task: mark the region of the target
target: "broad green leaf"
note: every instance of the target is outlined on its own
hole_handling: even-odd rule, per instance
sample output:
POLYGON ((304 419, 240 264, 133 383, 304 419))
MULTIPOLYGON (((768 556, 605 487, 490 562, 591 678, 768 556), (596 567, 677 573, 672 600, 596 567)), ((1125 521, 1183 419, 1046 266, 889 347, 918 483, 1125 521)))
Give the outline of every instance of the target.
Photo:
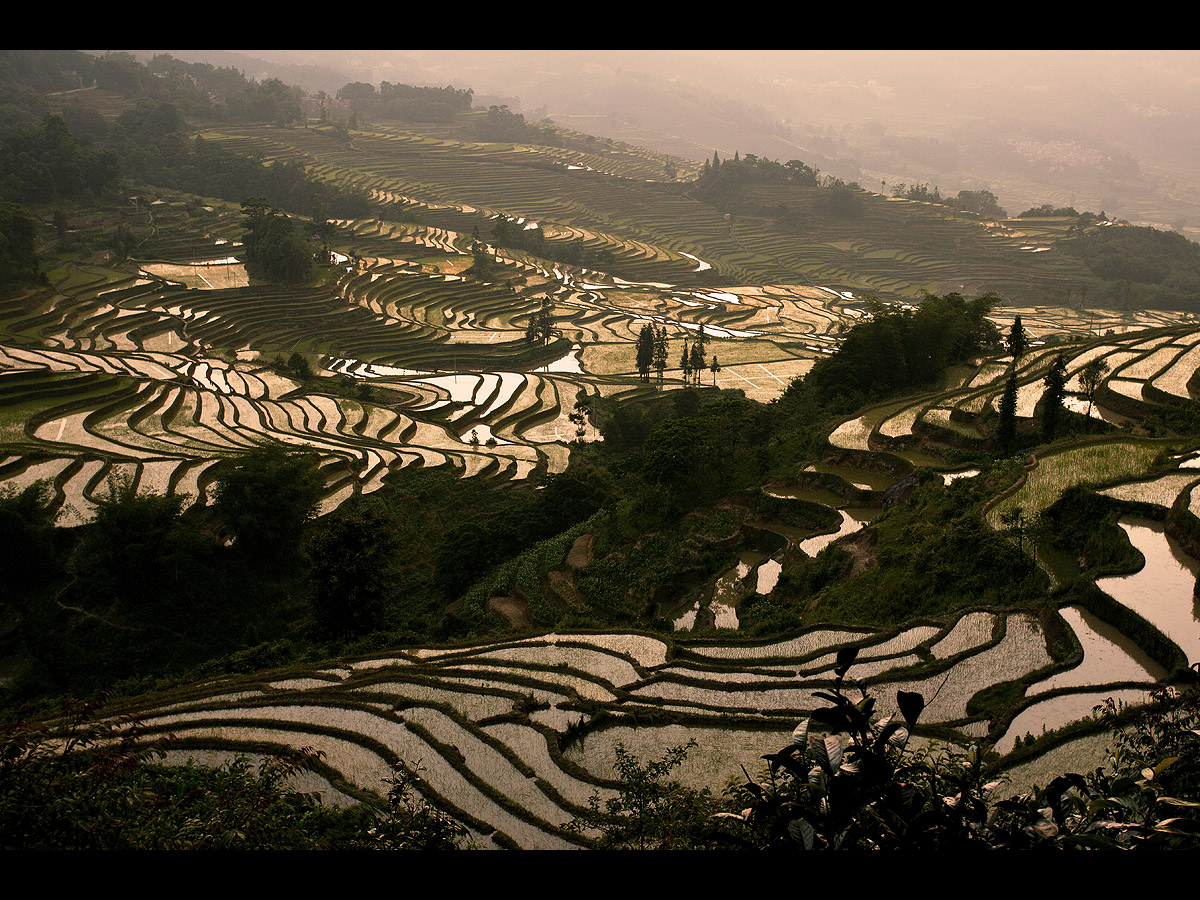
POLYGON ((844 677, 846 673, 855 661, 859 652, 859 647, 846 647, 837 651, 835 669, 835 673, 839 679, 844 677))
POLYGON ((793 731, 792 738, 794 744, 802 746, 806 746, 807 742, 807 736, 810 720, 806 719, 799 723, 793 731))
POLYGON ((808 745, 809 751, 814 760, 827 772, 831 772, 836 767, 831 767, 826 745, 825 740, 821 735, 810 733, 808 736, 808 745))
POLYGON ((811 825, 804 819, 796 819, 788 823, 788 831, 791 838, 802 845, 806 850, 813 850, 815 843, 815 831, 811 825))
POLYGON ((917 692, 897 691, 897 705, 909 728, 913 728, 916 724, 925 707, 924 696, 917 692))
POLYGON ((829 735, 824 742, 830 772, 841 767, 844 750, 844 743, 842 739, 839 735, 829 735))

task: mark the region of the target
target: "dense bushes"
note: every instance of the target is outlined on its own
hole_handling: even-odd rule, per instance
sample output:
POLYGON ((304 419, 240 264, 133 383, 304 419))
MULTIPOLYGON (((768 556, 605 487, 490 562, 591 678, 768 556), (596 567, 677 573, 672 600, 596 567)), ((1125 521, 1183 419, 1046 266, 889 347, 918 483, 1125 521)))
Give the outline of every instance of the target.
POLYGON ((1194 729, 1200 722, 1200 692, 1159 691, 1154 702, 1135 718, 1115 727, 1116 749, 1109 768, 1085 776, 1069 772, 1052 779, 1046 787, 1009 800, 994 800, 991 793, 1001 782, 988 781, 982 751, 911 751, 906 746, 925 704, 922 695, 900 691, 896 701, 902 717, 875 718, 875 698, 853 700, 839 683, 853 660, 853 652, 839 655, 839 681, 834 690, 816 694, 829 704, 796 727, 791 744, 769 757, 767 779, 747 782, 742 793, 748 811, 737 818, 752 830, 754 846, 802 849, 871 849, 900 850, 1079 848, 1112 849, 1200 849, 1200 820, 1194 812, 1200 798, 1200 739, 1194 729))

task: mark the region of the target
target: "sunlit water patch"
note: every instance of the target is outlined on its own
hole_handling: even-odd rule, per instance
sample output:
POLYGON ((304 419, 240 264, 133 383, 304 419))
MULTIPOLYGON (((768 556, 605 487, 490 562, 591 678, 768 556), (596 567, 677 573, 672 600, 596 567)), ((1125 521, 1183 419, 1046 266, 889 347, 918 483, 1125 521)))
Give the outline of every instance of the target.
POLYGON ((1185 652, 1189 665, 1200 660, 1200 623, 1196 614, 1194 591, 1198 566, 1196 562, 1184 554, 1176 542, 1165 535, 1162 523, 1131 517, 1122 517, 1119 522, 1133 545, 1146 558, 1146 565, 1136 574, 1098 579, 1097 586, 1140 615, 1164 633, 1185 652))
POLYGON ((878 511, 870 509, 842 509, 837 511, 841 514, 842 519, 839 529, 833 533, 818 535, 801 542, 800 549, 810 556, 814 557, 833 542, 860 529, 878 511))
POLYGON ((1061 609, 1060 613, 1074 631, 1083 649, 1083 660, 1074 668, 1037 683, 1027 690, 1027 696, 1033 696, 1056 689, 1126 681, 1156 681, 1166 676, 1165 670, 1148 657, 1144 651, 1118 630, 1081 607, 1070 606, 1061 609))
POLYGON ((977 476, 981 471, 977 468, 969 468, 954 472, 944 472, 940 474, 946 486, 954 481, 963 478, 967 478, 977 476))
POLYGON ((1109 698, 1129 704, 1138 704, 1146 702, 1148 690, 1132 689, 1083 692, 1057 696, 1035 703, 1015 717, 1004 735, 995 746, 996 751, 1003 754, 1012 750, 1018 737, 1023 737, 1029 734, 1035 737, 1047 731, 1090 717, 1096 707, 1103 704, 1109 698))

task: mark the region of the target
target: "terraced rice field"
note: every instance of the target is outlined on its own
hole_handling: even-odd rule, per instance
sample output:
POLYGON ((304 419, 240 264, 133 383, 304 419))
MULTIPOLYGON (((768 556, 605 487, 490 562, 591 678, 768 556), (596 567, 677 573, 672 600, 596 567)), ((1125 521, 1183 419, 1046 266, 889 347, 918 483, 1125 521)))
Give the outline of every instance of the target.
POLYGON ((1029 470, 1024 484, 992 507, 987 516, 988 522, 995 528, 1001 527, 1003 515, 1018 506, 1029 516, 1035 516, 1048 507, 1068 488, 1078 485, 1102 485, 1145 473, 1156 456, 1171 445, 1147 440, 1115 439, 1108 441, 1083 445, 1044 455, 1029 470))
MULTIPOLYGON (((977 612, 939 624, 926 624, 891 633, 816 629, 791 640, 756 646, 715 642, 674 642, 643 634, 553 634, 500 644, 438 649, 415 649, 253 679, 225 679, 130 708, 152 733, 173 732, 193 753, 238 749, 254 754, 278 745, 309 746, 325 751, 331 792, 357 799, 379 798, 392 762, 421 765, 422 790, 431 801, 467 822, 484 846, 563 848, 587 842, 563 829, 595 793, 611 797, 613 748, 618 741, 648 757, 695 737, 699 742, 681 776, 709 788, 761 764, 758 756, 785 744, 796 719, 821 704, 812 693, 832 684, 836 648, 852 644, 862 649, 849 677, 864 679, 887 713, 897 689, 918 689, 932 699, 923 722, 947 726, 965 742, 995 731, 1001 724, 968 715, 967 704, 975 693, 998 682, 1012 680, 1044 685, 1051 665, 1038 624, 1027 615, 977 612), (643 721, 653 711, 664 723, 647 728, 643 721)), ((1056 696, 1077 689, 1057 685, 1056 696)))
MULTIPOLYGON (((320 132, 290 134, 288 145, 266 130, 231 129, 225 138, 268 159, 301 159, 333 183, 363 188, 389 207, 414 212, 420 222, 336 221, 339 262, 324 288, 251 287, 241 281, 222 242, 157 256, 137 274, 77 266, 47 291, 0 304, 0 485, 13 490, 49 479, 63 526, 87 522, 111 478, 130 477, 139 490, 184 494, 202 502, 224 459, 265 443, 314 450, 329 475, 323 510, 380 487, 400 467, 450 465, 465 477, 520 478, 566 468, 576 434, 569 417, 578 400, 651 391, 634 373, 634 340, 649 322, 667 328, 674 350, 703 327, 722 366, 715 383, 767 402, 829 352, 868 308, 852 292, 879 289, 882 260, 908 259, 923 288, 951 277, 944 263, 908 248, 882 248, 852 234, 816 249, 704 212, 670 193, 630 210, 620 184, 583 176, 590 169, 643 180, 657 175, 646 159, 555 150, 557 169, 529 167, 526 150, 375 130, 334 152, 320 132), (575 240, 613 255, 613 272, 593 271, 500 250, 495 279, 469 279, 471 232, 502 213, 542 222, 549 242, 575 240), (349 391, 291 378, 271 360, 295 353, 349 391), (525 328, 546 301, 558 332, 546 347, 525 342, 525 328), (710 289, 694 277, 714 266, 747 285, 710 289), (805 277, 835 286, 796 285, 805 277)), ((684 773, 709 788, 786 742, 796 719, 815 707, 814 692, 831 685, 837 647, 862 648, 850 678, 863 678, 886 714, 898 689, 922 691, 930 703, 923 721, 957 740, 1009 740, 1089 706, 1106 683, 1136 694, 1160 673, 1082 614, 1063 612, 1085 651, 1074 669, 1053 664, 1038 622, 1027 614, 974 609, 951 621, 917 623, 894 634, 826 626, 771 644, 665 640, 641 634, 563 634, 480 647, 421 649, 250 679, 225 679, 132 708, 152 729, 175 732, 198 750, 311 746, 327 753, 330 790, 351 798, 379 798, 393 763, 420 764, 428 798, 468 823, 485 846, 576 847, 582 839, 563 828, 595 792, 608 796, 614 743, 645 751, 695 736, 701 744, 684 773), (972 713, 977 693, 1004 681, 1023 685, 1026 704, 1011 724, 972 713)), ((1177 316, 1009 308, 995 318, 1002 328, 1019 312, 1032 336, 1087 340, 1032 349, 1017 367, 1019 414, 1034 415, 1052 356, 1065 353, 1073 391, 1085 362, 1102 357, 1110 368, 1104 390, 1135 405, 1191 395, 1200 331, 1177 316)), ((1050 453, 987 516, 993 527, 1016 505, 1035 515, 1073 484, 1112 485, 1113 496, 1167 504, 1192 483, 1185 470, 1139 482, 1165 443, 1118 438, 1050 453)), ((999 399, 1009 360, 993 357, 928 397, 879 405, 838 426, 828 438, 835 448, 869 453, 927 430, 969 442, 983 439, 974 418, 999 399)), ((859 522, 843 511, 843 530, 801 544, 813 554, 859 522)), ((914 206, 932 235, 940 223, 914 206)), ((677 372, 667 371, 664 388, 681 386, 677 372)))
MULTIPOLYGON (((600 438, 590 423, 581 436, 569 418, 579 400, 645 390, 633 369, 634 340, 645 323, 666 326, 675 342, 704 328, 723 363, 715 382, 765 402, 781 394, 860 314, 853 301, 835 291, 782 285, 713 291, 674 288, 669 282, 635 282, 554 266, 523 256, 499 257, 510 284, 463 279, 470 241, 452 228, 370 221, 336 223, 357 255, 339 255, 341 271, 331 290, 247 286, 243 267, 229 261, 229 242, 185 242, 187 259, 144 264, 137 276, 101 269, 70 269, 51 293, 19 297, 0 310, 0 485, 18 489, 45 475, 52 478, 62 526, 87 522, 111 475, 126 470, 140 490, 183 493, 203 502, 220 460, 268 443, 316 451, 330 476, 321 510, 328 511, 355 493, 370 493, 404 465, 452 466, 463 475, 508 479, 565 469, 573 442, 600 438), (363 384, 355 397, 290 378, 270 361, 299 352, 318 372, 363 384), (525 342, 525 327, 545 298, 550 300, 559 337, 544 347, 525 342), (52 471, 43 465, 50 458, 66 461, 52 471)), ((694 271, 697 260, 641 242, 621 245, 634 257, 655 262, 664 277, 678 259, 694 271)), ((474 207, 410 199, 405 201, 465 223, 487 212, 474 207)), ((680 386, 681 372, 667 371, 663 388, 680 386)))

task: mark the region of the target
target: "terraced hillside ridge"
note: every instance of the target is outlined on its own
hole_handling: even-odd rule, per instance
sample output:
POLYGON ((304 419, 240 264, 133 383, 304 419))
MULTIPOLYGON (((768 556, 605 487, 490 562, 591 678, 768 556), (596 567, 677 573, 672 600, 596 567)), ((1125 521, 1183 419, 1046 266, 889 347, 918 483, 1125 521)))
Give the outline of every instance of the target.
MULTIPOLYGON (((588 151, 540 145, 477 141, 473 128, 484 111, 474 111, 445 126, 375 124, 354 133, 350 144, 339 140, 330 128, 283 129, 248 125, 225 125, 205 131, 205 139, 270 160, 303 164, 333 184, 367 191, 391 207, 390 217, 409 217, 438 230, 435 241, 450 233, 469 234, 477 226, 486 240, 497 215, 542 226, 551 257, 560 257, 573 241, 590 254, 610 254, 602 267, 625 279, 695 285, 789 283, 824 285, 894 301, 918 299, 922 292, 975 294, 989 290, 1043 305, 1078 292, 1091 276, 1081 262, 1053 245, 1068 235, 1069 221, 987 221, 940 204, 880 196, 852 187, 861 215, 845 217, 827 214, 821 188, 776 183, 753 185, 734 204, 736 215, 701 200, 702 188, 663 175, 667 158, 609 141, 593 141, 588 151)), ((684 160, 669 160, 692 176, 700 170, 684 160)))

